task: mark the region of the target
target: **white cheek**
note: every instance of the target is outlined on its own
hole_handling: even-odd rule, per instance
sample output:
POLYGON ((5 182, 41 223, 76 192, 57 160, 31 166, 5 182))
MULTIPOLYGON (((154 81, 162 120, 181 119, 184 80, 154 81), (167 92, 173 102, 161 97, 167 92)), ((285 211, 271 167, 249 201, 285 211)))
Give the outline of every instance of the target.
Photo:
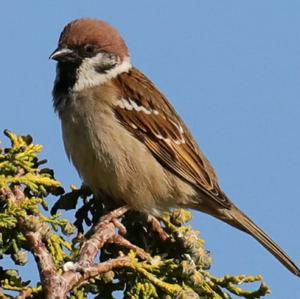
POLYGON ((98 53, 95 57, 91 58, 87 58, 83 60, 80 66, 77 71, 77 80, 73 88, 73 91, 77 92, 82 90, 86 88, 90 88, 102 84, 108 80, 115 77, 121 73, 129 71, 132 66, 129 57, 125 57, 123 61, 110 70, 105 73, 100 73, 94 70, 96 66, 102 63, 105 64, 109 63, 108 58, 102 53, 98 53))
MULTIPOLYGON (((82 61, 82 62, 80 66, 77 71, 77 79, 75 84, 73 88, 74 91, 79 91, 85 88, 91 87, 93 86, 101 83, 101 80, 102 74, 97 73, 95 70, 95 63, 94 58, 87 58, 82 61)), ((100 61, 102 57, 99 57, 100 55, 103 56, 102 53, 101 53, 96 56, 100 61)))

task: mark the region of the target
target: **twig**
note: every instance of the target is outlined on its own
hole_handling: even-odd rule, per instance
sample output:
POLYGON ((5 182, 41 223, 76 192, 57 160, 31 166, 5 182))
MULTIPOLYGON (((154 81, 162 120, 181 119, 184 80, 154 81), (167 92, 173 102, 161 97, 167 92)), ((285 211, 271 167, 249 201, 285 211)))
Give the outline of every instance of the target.
MULTIPOLYGON (((18 218, 18 225, 23 232, 31 251, 34 256, 38 266, 43 290, 46 298, 51 299, 65 298, 68 292, 83 281, 102 273, 106 272, 116 267, 120 267, 130 260, 126 257, 122 257, 94 265, 94 261, 99 251, 105 243, 112 240, 117 235, 115 223, 119 223, 112 220, 121 216, 128 211, 129 207, 124 206, 109 213, 101 218, 97 224, 91 230, 91 237, 83 242, 78 263, 74 264, 74 270, 69 270, 62 274, 59 273, 58 269, 55 265, 53 258, 43 241, 43 232, 48 229, 48 224, 42 224, 37 227, 33 228, 28 224, 25 217, 18 218)), ((19 206, 21 201, 25 199, 24 191, 18 186, 13 186, 12 191, 9 189, 1 188, 0 192, 0 196, 8 196, 13 201, 15 205, 19 206)), ((19 295, 19 299, 28 297, 30 294, 30 289, 24 289, 19 295)))
POLYGON ((167 241, 165 240, 169 239, 169 236, 165 231, 161 225, 161 224, 158 219, 151 215, 148 215, 147 221, 150 225, 153 231, 157 232, 159 236, 162 241, 167 241))
POLYGON ((119 217, 128 211, 129 207, 125 206, 111 212, 100 218, 99 222, 91 229, 92 234, 89 238, 83 242, 81 250, 79 254, 79 261, 73 265, 70 270, 65 271, 61 276, 61 277, 65 284, 60 286, 60 290, 56 289, 56 297, 50 297, 53 298, 65 298, 66 294, 76 286, 88 279, 110 270, 116 267, 120 267, 130 260, 126 257, 122 257, 94 265, 95 259, 99 251, 103 246, 107 242, 117 235, 115 226, 112 220, 116 217, 119 217))
POLYGON ((129 241, 120 235, 115 234, 111 240, 109 241, 112 243, 125 247, 134 251, 141 259, 149 261, 151 258, 152 257, 141 248, 133 244, 129 241))
MULTIPOLYGON (((102 273, 107 272, 115 268, 130 266, 131 260, 129 256, 123 256, 103 262, 95 264, 95 259, 101 248, 107 243, 114 243, 120 246, 133 250, 141 259, 150 260, 151 258, 143 249, 133 244, 121 235, 126 233, 126 228, 117 220, 129 210, 129 206, 123 206, 101 217, 96 225, 93 226, 88 234, 88 238, 83 241, 79 255, 78 262, 64 267, 65 272, 61 274, 55 264, 51 254, 43 241, 45 233, 48 229, 48 225, 43 223, 35 227, 30 226, 26 217, 20 217, 18 221, 18 225, 23 232, 31 251, 34 256, 38 266, 43 290, 46 299, 51 299, 66 298, 68 292, 85 281, 102 273)), ((12 187, 12 192, 9 190, 0 189, 0 195, 9 196, 14 203, 18 206, 25 198, 24 191, 17 185, 12 187)), ((152 226, 162 236, 162 239, 166 238, 165 233, 156 219, 151 219, 152 226)), ((31 294, 30 289, 24 289, 17 298, 24 299, 31 294)), ((39 223, 38 215, 31 215, 36 218, 39 223)))
POLYGON ((91 228, 92 234, 88 240, 84 241, 80 253, 80 257, 78 263, 79 266, 85 267, 89 266, 93 263, 95 258, 98 253, 99 249, 102 248, 105 243, 116 235, 115 226, 112 220, 121 216, 129 210, 129 206, 124 206, 117 209, 100 218, 99 222, 91 228))
MULTIPOLYGON (((130 258, 126 256, 122 256, 105 262, 98 263, 89 267, 83 268, 81 267, 75 271, 68 271, 63 274, 64 279, 69 282, 69 288, 65 293, 72 289, 76 286, 80 285, 82 282, 87 281, 92 278, 100 274, 105 273, 114 269, 123 267, 127 265, 131 262, 130 258)), ((65 298, 63 297, 58 297, 61 298, 65 298)))
POLYGON ((46 298, 64 298, 62 297, 56 297, 56 288, 66 288, 66 282, 58 272, 53 260, 52 256, 46 247, 42 240, 42 237, 40 232, 25 231, 24 230, 24 234, 27 240, 31 250, 34 256, 38 266, 41 279, 42 286, 46 296, 46 298))
POLYGON ((29 287, 22 290, 18 296, 17 295, 16 299, 25 299, 32 295, 34 293, 40 290, 38 289, 41 289, 41 286, 37 287, 39 288, 33 288, 29 287))
POLYGON ((15 298, 18 299, 25 299, 31 295, 31 293, 32 293, 30 288, 26 289, 25 289, 15 298))

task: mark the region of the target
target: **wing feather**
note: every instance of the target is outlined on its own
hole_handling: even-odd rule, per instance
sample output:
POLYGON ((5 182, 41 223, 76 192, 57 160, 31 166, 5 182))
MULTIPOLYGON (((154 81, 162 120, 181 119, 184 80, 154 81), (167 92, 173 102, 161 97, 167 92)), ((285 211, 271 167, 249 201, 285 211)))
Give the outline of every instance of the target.
POLYGON ((114 108, 117 117, 122 125, 128 130, 138 139, 145 144, 159 162, 167 169, 188 182, 222 206, 227 208, 231 207, 231 203, 220 189, 218 185, 217 178, 213 169, 210 164, 201 151, 187 128, 174 109, 167 100, 152 83, 140 72, 134 68, 130 72, 119 75, 114 82, 118 88, 119 92, 119 101, 114 108))

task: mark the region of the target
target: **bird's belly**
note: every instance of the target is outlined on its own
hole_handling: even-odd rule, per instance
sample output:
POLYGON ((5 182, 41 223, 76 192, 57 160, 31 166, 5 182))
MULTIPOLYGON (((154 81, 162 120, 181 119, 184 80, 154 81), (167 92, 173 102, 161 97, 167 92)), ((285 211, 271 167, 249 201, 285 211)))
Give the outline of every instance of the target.
MULTIPOLYGON (((112 121, 112 115, 108 118, 103 115, 97 115, 79 120, 78 115, 75 122, 70 118, 66 119, 62 119, 62 126, 65 148, 67 153, 86 185, 90 187, 94 193, 100 192, 108 195, 116 201, 121 201, 130 205, 133 209, 157 215, 159 213, 177 205, 176 203, 188 195, 179 193, 180 186, 176 186, 179 184, 186 184, 179 180, 171 179, 167 172, 144 145, 134 137, 116 121, 112 121)), ((193 192, 191 187, 189 193, 193 192)))

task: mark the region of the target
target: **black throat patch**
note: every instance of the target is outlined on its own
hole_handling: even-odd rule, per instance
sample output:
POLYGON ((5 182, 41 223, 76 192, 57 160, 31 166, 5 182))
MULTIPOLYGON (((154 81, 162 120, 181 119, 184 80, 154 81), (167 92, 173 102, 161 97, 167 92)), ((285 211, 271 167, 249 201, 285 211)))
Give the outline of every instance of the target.
POLYGON ((68 62, 59 62, 57 66, 57 76, 58 76, 55 82, 53 90, 53 103, 55 110, 59 110, 59 107, 66 104, 65 102, 68 97, 68 92, 72 89, 76 82, 77 78, 77 71, 80 65, 80 63, 68 62))
POLYGON ((58 79, 55 83, 54 89, 54 93, 67 93, 69 89, 70 89, 75 85, 76 81, 76 77, 77 71, 80 65, 80 63, 66 62, 59 62, 57 66, 59 78, 58 79))
MULTIPOLYGON (((53 92, 54 107, 56 111, 58 111, 65 107, 68 103, 70 99, 69 98, 70 92, 72 90, 78 79, 79 74, 78 71, 81 65, 86 60, 82 59, 80 59, 73 61, 62 61, 58 62, 57 67, 57 78, 54 85, 53 92)), ((112 57, 112 54, 108 53, 103 54, 104 59, 97 64, 95 63, 93 67, 96 72, 100 74, 106 74, 115 67, 116 67, 117 63, 115 57, 112 57)))

